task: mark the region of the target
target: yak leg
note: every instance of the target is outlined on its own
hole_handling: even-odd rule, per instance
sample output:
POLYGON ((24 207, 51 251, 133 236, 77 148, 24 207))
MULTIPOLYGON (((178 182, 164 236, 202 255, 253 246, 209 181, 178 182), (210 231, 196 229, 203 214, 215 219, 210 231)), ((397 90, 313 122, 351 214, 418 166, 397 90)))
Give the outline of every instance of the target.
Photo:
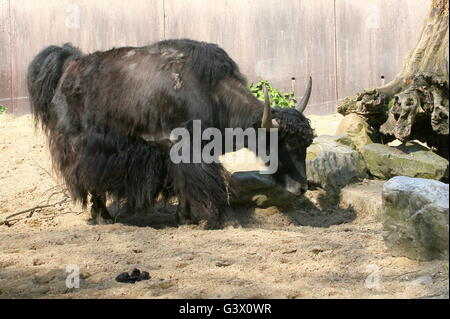
POLYGON ((212 164, 192 163, 181 163, 173 165, 171 169, 171 175, 174 182, 174 186, 175 192, 180 202, 179 212, 177 217, 182 223, 185 218, 191 220, 195 223, 202 220, 207 221, 207 228, 216 228, 219 224, 220 211, 228 207, 227 198, 227 178, 221 163, 210 163, 212 164))
MULTIPOLYGON (((185 214, 189 211, 194 223, 206 221, 206 227, 211 228, 217 228, 219 224, 220 211, 228 207, 228 195, 229 175, 220 162, 213 161, 210 163, 194 161, 196 155, 200 156, 203 154, 194 154, 195 149, 193 141, 190 141, 190 159, 192 160, 187 163, 182 161, 178 163, 170 162, 169 172, 175 193, 180 201, 181 207, 185 214)), ((190 133, 191 137, 195 136, 194 125, 197 123, 193 121, 185 126, 190 133)), ((207 123, 202 122, 201 132, 206 127, 208 127, 207 123)), ((179 213, 177 217, 181 219, 186 216, 179 213)), ((200 152, 206 144, 204 140, 200 152)))
POLYGON ((92 222, 95 224, 100 224, 98 225, 106 224, 110 224, 113 222, 111 216, 108 211, 106 207, 106 198, 105 194, 101 195, 97 193, 92 193, 91 198, 91 214, 92 222))
POLYGON ((187 201, 183 199, 179 199, 180 201, 176 211, 176 220, 177 224, 182 225, 188 225, 192 223, 190 207, 189 203, 187 203, 187 201))

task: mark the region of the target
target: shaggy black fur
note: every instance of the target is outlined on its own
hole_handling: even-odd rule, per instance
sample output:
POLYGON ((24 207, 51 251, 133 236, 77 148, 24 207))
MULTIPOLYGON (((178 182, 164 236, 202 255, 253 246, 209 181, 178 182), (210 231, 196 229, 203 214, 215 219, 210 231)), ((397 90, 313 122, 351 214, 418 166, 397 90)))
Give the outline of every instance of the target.
MULTIPOLYGON (((194 220, 206 219, 212 225, 216 225, 220 214, 227 207, 230 190, 230 177, 220 163, 175 164, 170 161, 169 153, 172 143, 168 139, 173 128, 188 127, 193 120, 201 120, 204 127, 216 127, 223 131, 227 127, 253 127, 261 125, 262 104, 249 91, 236 63, 217 45, 184 39, 162 41, 149 46, 137 48, 126 47, 85 55, 68 43, 61 47, 51 46, 39 53, 30 64, 27 77, 33 113, 36 122, 40 122, 48 135, 50 149, 55 170, 62 176, 73 198, 86 205, 90 194, 93 218, 99 216, 108 217, 105 201, 108 195, 123 204, 131 211, 150 206, 159 195, 166 199, 171 195, 178 196, 180 204, 180 219, 191 219, 190 210, 194 220)), ((285 151, 279 160, 287 163, 278 179, 282 185, 285 175, 303 183, 305 178, 297 178, 299 166, 290 158, 292 154, 303 153, 311 142, 313 132, 307 119, 296 110, 273 108, 273 117, 280 121, 280 143, 287 143, 293 139, 297 140, 299 149, 285 151)))
POLYGON ((161 52, 165 52, 173 50, 182 54, 182 56, 187 58, 190 66, 198 79, 209 84, 210 86, 214 86, 226 77, 237 77, 239 80, 246 81, 240 72, 238 65, 234 62, 224 50, 215 44, 195 41, 188 39, 178 39, 176 40, 167 40, 155 43, 148 48, 156 48, 161 52))
POLYGON ((162 143, 147 142, 139 138, 123 136, 110 131, 107 127, 90 127, 84 139, 78 166, 75 173, 78 187, 90 191, 95 191, 100 194, 107 194, 119 201, 126 201, 129 209, 133 210, 150 206, 162 190, 166 190, 170 182, 167 178, 169 161, 167 154, 169 148, 162 143))
POLYGON ((313 141, 314 137, 316 136, 314 131, 310 124, 310 121, 304 115, 293 108, 287 108, 274 107, 272 110, 272 118, 276 119, 279 125, 279 134, 282 139, 287 138, 293 137, 302 142, 305 146, 309 146, 313 141))

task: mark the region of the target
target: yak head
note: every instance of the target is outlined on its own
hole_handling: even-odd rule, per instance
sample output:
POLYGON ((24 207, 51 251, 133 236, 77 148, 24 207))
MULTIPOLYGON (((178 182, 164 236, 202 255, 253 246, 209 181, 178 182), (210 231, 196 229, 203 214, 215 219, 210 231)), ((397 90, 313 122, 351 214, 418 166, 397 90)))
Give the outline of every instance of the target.
POLYGON ((278 128, 278 169, 274 176, 277 183, 291 193, 298 195, 303 194, 307 189, 306 162, 306 157, 307 149, 311 144, 315 135, 309 121, 303 114, 308 103, 311 92, 312 84, 312 80, 310 76, 307 89, 301 101, 293 108, 270 107, 270 102, 268 92, 264 86, 264 92, 265 96, 263 118, 262 116, 261 127, 267 129, 274 128, 278 128))

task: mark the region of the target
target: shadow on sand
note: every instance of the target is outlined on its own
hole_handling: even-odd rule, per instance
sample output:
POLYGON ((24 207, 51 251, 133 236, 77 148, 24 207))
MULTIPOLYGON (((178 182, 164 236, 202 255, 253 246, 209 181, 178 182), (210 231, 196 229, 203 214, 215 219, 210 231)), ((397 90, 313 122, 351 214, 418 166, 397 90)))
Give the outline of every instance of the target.
MULTIPOLYGON (((284 207, 271 206, 267 207, 241 206, 233 207, 224 213, 220 225, 221 228, 229 226, 251 228, 268 228, 273 229, 280 228, 284 228, 288 226, 305 226, 325 228, 336 225, 352 222, 356 217, 355 211, 351 208, 339 208, 339 192, 333 191, 326 191, 318 189, 313 189, 295 200, 291 205, 284 207)), ((110 206, 109 208, 116 217, 116 222, 131 226, 144 227, 152 227, 158 229, 169 227, 177 227, 176 214, 176 204, 157 203, 150 211, 141 211, 137 212, 133 215, 127 215, 116 208, 110 206)))

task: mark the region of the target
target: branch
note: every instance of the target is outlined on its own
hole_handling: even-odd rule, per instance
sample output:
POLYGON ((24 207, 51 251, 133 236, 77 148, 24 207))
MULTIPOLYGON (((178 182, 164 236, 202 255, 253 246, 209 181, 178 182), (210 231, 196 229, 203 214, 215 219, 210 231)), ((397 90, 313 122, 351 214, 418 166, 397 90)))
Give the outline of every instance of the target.
POLYGON ((58 183, 58 182, 53 175, 44 168, 37 162, 32 158, 30 158, 36 165, 50 177, 57 183, 58 183))
POLYGON ((4 225, 2 224, 8 225, 8 219, 12 218, 12 217, 27 213, 36 211, 36 210, 50 207, 54 207, 58 205, 61 205, 69 201, 70 198, 65 195, 65 197, 60 201, 52 204, 40 205, 35 206, 31 208, 20 211, 9 215, 3 218, 4 219, 0 221, 0 225, 4 225))

